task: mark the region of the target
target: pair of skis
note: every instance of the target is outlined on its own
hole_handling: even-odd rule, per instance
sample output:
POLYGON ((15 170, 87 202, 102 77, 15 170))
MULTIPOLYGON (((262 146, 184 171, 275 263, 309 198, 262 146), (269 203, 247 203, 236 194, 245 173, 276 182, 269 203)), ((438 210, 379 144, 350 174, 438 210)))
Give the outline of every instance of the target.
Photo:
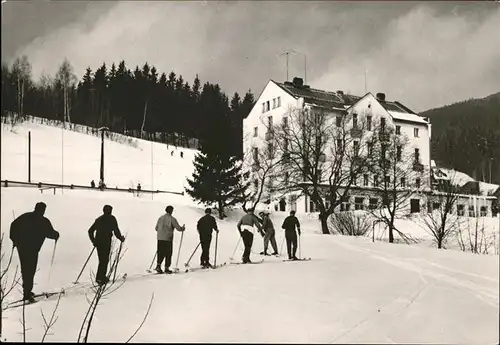
POLYGON ((65 294, 65 290, 61 290, 60 292, 45 292, 33 295, 34 301, 32 302, 28 301, 24 301, 24 299, 20 299, 9 303, 8 306, 9 309, 12 308, 22 307, 24 305, 28 305, 36 303, 43 299, 48 299, 52 296, 64 295, 65 294))

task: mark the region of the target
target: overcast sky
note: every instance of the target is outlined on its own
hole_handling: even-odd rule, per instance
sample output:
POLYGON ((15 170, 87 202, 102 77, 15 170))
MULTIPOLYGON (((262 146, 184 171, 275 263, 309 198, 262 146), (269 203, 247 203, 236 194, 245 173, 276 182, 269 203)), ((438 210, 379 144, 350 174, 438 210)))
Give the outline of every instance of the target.
POLYGON ((173 70, 191 83, 197 72, 203 81, 218 82, 226 93, 253 91, 257 96, 270 78, 282 82, 286 77, 284 50, 295 50, 298 54, 290 56, 289 77, 304 76, 304 54, 307 54, 307 81, 312 87, 361 95, 365 94, 365 68, 369 92, 385 92, 388 100, 398 100, 417 111, 423 110, 474 97, 483 97, 500 90, 500 2, 432 2, 365 2, 257 1, 235 2, 207 1, 170 2, 166 1, 142 2, 26 1, 7 0, 2 6, 2 62, 11 63, 16 56, 27 55, 33 66, 33 74, 36 79, 44 72, 53 75, 66 56, 80 78, 88 65, 94 70, 104 62, 109 63, 124 59, 130 69, 145 62, 155 65, 159 71, 168 73, 173 70))

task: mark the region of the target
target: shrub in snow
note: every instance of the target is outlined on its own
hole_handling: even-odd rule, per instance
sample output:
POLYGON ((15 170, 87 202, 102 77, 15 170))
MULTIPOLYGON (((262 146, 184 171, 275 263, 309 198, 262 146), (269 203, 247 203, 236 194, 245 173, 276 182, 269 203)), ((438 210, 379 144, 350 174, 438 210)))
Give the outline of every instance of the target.
POLYGON ((363 213, 353 211, 355 212, 341 212, 332 214, 329 219, 329 228, 330 232, 334 234, 338 234, 348 236, 365 236, 371 229, 371 224, 368 217, 363 213))

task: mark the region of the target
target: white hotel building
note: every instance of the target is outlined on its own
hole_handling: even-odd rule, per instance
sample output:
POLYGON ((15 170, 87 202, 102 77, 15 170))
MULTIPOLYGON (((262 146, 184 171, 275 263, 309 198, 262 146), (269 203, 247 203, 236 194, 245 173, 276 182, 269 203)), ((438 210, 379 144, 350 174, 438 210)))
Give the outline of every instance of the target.
MULTIPOLYGON (((319 109, 331 113, 332 121, 338 116, 352 113, 357 114, 361 118, 371 116, 371 122, 375 125, 385 122, 385 126, 392 127, 399 133, 407 136, 409 143, 405 146, 415 158, 418 163, 413 167, 422 175, 414 181, 408 181, 409 185, 418 183, 420 191, 431 191, 430 169, 430 147, 431 125, 428 119, 420 116, 402 104, 396 101, 387 101, 384 93, 378 93, 375 97, 371 92, 361 97, 346 94, 341 91, 333 92, 315 89, 303 84, 302 79, 294 77, 294 82, 287 82, 281 83, 271 80, 267 84, 258 98, 255 105, 243 123, 243 142, 244 156, 252 160, 252 151, 263 149, 266 142, 266 123, 278 124, 294 109, 319 109)), ((367 208, 374 200, 370 196, 370 190, 375 187, 373 176, 361 178, 352 188, 342 209, 348 209, 367 208)), ((316 212, 314 205, 306 195, 292 202, 290 197, 278 201, 274 200, 276 210, 283 211, 294 209, 299 213, 316 212)), ((427 201, 425 193, 418 193, 412 196, 409 206, 412 212, 419 212, 426 207, 427 201)))

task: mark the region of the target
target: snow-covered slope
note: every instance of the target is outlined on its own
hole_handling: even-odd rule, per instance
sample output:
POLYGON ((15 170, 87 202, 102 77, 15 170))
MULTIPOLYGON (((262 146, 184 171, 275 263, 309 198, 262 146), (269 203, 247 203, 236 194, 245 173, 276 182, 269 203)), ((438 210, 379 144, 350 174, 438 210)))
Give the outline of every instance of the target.
MULTIPOLYGON (((119 267, 119 276, 126 272, 129 276, 124 286, 99 306, 90 340, 124 342, 142 320, 152 292, 155 297, 150 315, 134 341, 149 342, 204 342, 369 343, 498 343, 499 321, 499 297, 498 257, 470 255, 466 253, 371 242, 367 239, 306 234, 301 237, 301 255, 314 258, 308 262, 282 262, 280 258, 270 258, 260 265, 227 265, 217 270, 195 272, 170 276, 156 276, 140 277, 153 259, 156 240, 153 228, 156 218, 163 213, 165 201, 142 200, 138 198, 102 200, 99 193, 52 195, 41 195, 32 189, 8 188, 1 191, 2 232, 6 231, 12 218, 12 209, 18 214, 30 209, 36 201, 43 200, 48 204, 47 215, 61 234, 52 269, 50 263, 54 242, 47 240, 40 255, 35 291, 43 291, 71 285, 91 250, 87 230, 94 218, 100 214, 103 202, 111 202, 123 233, 127 234, 125 257, 119 267)), ((76 290, 62 298, 58 311, 59 319, 47 341, 75 341, 86 307, 84 292, 76 290)), ((203 209, 177 205, 173 215, 187 226, 180 255, 179 266, 186 262, 198 242, 195 224, 203 209)), ((233 218, 219 223, 218 262, 229 262, 238 239, 233 218)), ((43 301, 27 307, 28 340, 38 341, 43 333, 39 309, 49 314, 55 306, 55 301, 43 301)), ((21 308, 8 310, 5 314, 4 333, 8 340, 19 340, 21 308)), ((95 271, 98 260, 93 256, 81 279, 88 282, 90 270, 95 271)), ((173 260, 175 266, 181 236, 176 232, 173 260)), ((256 236, 253 252, 262 251, 262 239, 256 236)), ((281 245, 282 231, 278 230, 277 241, 281 245)), ((192 263, 198 265, 199 256, 197 252, 192 263)), ((235 258, 241 257, 241 243, 235 258)), ((260 257, 254 253, 252 259, 260 257)))
MULTIPOLYGON (((371 243, 369 239, 319 235, 319 225, 316 216, 300 216, 303 232, 300 255, 313 258, 307 262, 283 262, 281 258, 266 258, 264 263, 256 265, 227 265, 219 269, 167 276, 142 276, 152 261, 156 249, 155 222, 169 203, 175 207, 174 216, 187 227, 179 257, 179 268, 183 266, 198 243, 196 224, 204 209, 184 196, 162 195, 135 197, 127 193, 69 190, 53 195, 33 189, 9 187, 1 189, 1 233, 7 236, 12 217, 31 210, 36 202, 45 201, 48 206, 46 215, 61 234, 52 268, 50 263, 55 242, 47 240, 40 254, 34 290, 39 292, 71 286, 92 249, 87 233, 88 227, 101 212, 103 204, 112 204, 122 232, 128 236, 124 245, 125 255, 118 269, 118 277, 127 272, 126 283, 98 307, 89 341, 125 342, 143 319, 151 294, 155 296, 153 306, 146 322, 134 340, 142 342, 270 342, 303 343, 499 343, 499 256, 475 256, 467 253, 377 242, 371 243)), ((26 131, 31 130, 37 163, 33 165, 33 180, 60 182, 60 130, 40 125, 26 124, 17 128, 17 134, 2 131, 2 179, 22 180, 26 170, 26 131)), ((150 178, 150 143, 141 143, 142 150, 106 141, 106 158, 116 157, 117 162, 106 164, 106 180, 109 185, 129 186, 130 181, 139 182, 147 189, 150 178)), ((99 139, 65 130, 64 182, 86 184, 99 176, 99 139)), ((75 341, 87 307, 85 292, 90 293, 87 287, 71 289, 61 300, 57 314, 59 318, 47 341, 75 341)), ((162 144, 154 144, 154 164, 163 165, 163 169, 155 167, 154 189, 181 190, 186 176, 191 174, 193 153, 186 150, 182 160, 177 151, 173 158, 162 144)), ((233 211, 227 219, 219 222, 218 262, 230 262, 239 239, 235 224, 242 211, 233 211)), ((26 307, 27 341, 39 341, 43 332, 40 310, 50 315, 56 302, 47 300, 26 307)), ((20 319, 22 308, 7 310, 3 316, 3 336, 12 341, 22 341, 20 319)), ((277 230, 277 240, 280 251, 285 254, 280 226, 285 214, 276 212, 271 215, 277 230)), ((97 258, 94 253, 80 280, 86 282, 97 267, 97 258)), ((262 239, 256 235, 251 259, 257 260, 263 246, 262 239)), ((181 235, 175 233, 173 267, 176 263, 181 235)), ((238 260, 243 252, 240 242, 234 256, 238 260)), ((15 253, 10 277, 19 262, 15 253)), ((199 262, 199 251, 191 261, 195 267, 199 262)), ((16 290, 8 299, 18 298, 20 293, 16 290)), ((11 250, 8 239, 3 250, 11 250)), ((213 263, 214 246, 212 242, 211 258, 213 263)))
MULTIPOLYGON (((26 122, 11 131, 10 126, 2 124, 2 144, 1 179, 27 181, 28 175, 28 132, 31 131, 31 182, 41 182, 89 185, 91 180, 99 181, 101 147, 101 141, 98 137, 40 124, 26 122)), ((120 187, 124 188, 135 187, 139 181, 144 189, 164 190, 178 192, 182 192, 185 184, 186 176, 190 176, 193 170, 192 162, 196 151, 191 149, 168 147, 164 144, 135 139, 139 143, 137 148, 105 139, 105 181, 108 187, 120 187), (179 157, 182 150, 184 157, 179 157)))

